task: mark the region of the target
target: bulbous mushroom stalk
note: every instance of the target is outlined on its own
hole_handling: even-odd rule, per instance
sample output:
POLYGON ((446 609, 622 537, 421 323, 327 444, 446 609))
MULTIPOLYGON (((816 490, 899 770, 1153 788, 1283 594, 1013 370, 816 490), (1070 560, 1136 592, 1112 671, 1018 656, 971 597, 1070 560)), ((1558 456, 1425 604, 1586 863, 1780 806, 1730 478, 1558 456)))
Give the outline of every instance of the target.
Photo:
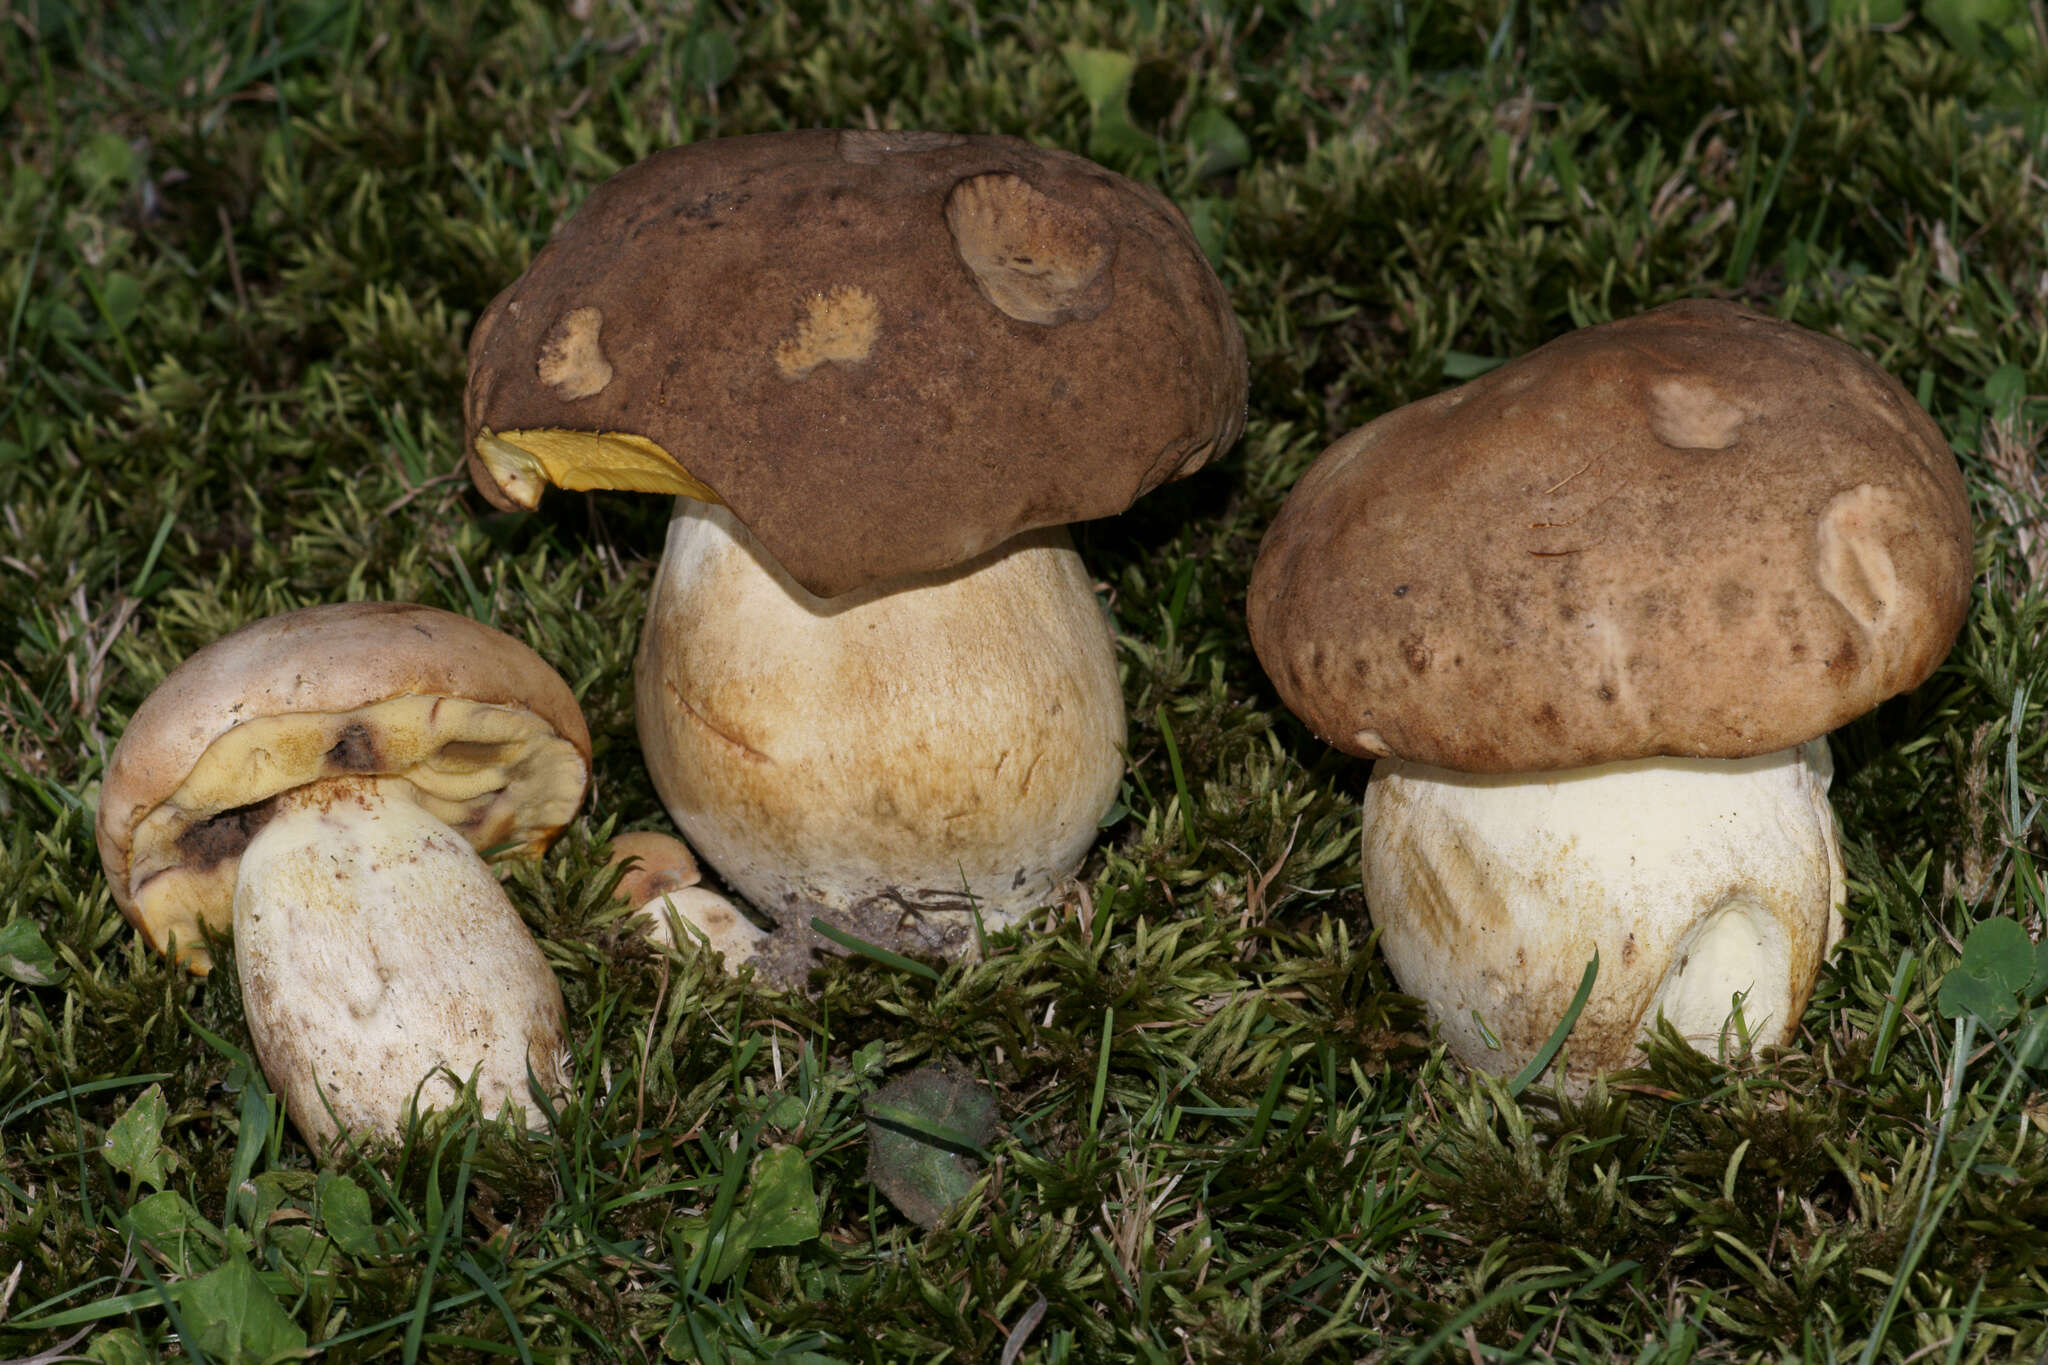
POLYGON ((681 831, 735 889, 769 914, 800 923, 821 912, 874 941, 957 957, 972 941, 974 914, 993 931, 1041 904, 1084 855, 1121 779, 1125 720, 1111 632, 1063 527, 1029 533, 949 571, 909 576, 823 600, 802 589, 723 507, 679 499, 644 629, 635 686, 641 740, 658 790, 681 831))
POLYGON ((115 900, 152 946, 204 974, 211 966, 201 929, 235 930, 244 1003, 260 1063, 302 1134, 324 1150, 341 1130, 396 1135, 417 1091, 423 1108, 442 1103, 473 1075, 486 1111, 517 1105, 538 1122, 528 1080, 559 1094, 566 1083, 561 996, 544 959, 476 848, 498 847, 538 856, 573 815, 588 783, 589 735, 568 685, 529 648, 501 632, 445 611, 406 604, 346 603, 272 616, 215 641, 179 665, 136 711, 110 761, 96 823, 100 851, 115 900))
POLYGON ((1376 764, 1364 801, 1363 884, 1389 965, 1404 989, 1422 998, 1453 1053, 1486 1070, 1512 1074, 1535 1056, 1563 1016, 1588 960, 1599 957, 1599 980, 1570 1037, 1568 1081, 1627 1066, 1660 1016, 1703 1053, 1731 1056, 1753 1041, 1780 1042, 1797 1025, 1822 961, 1841 936, 1845 888, 1835 821, 1826 795, 1832 769, 1824 739, 1744 760, 1646 759, 1566 772, 1472 775, 1389 758, 1376 764))
POLYGON ((553 972, 487 865, 466 840, 414 803, 404 782, 393 793, 372 779, 336 779, 299 788, 278 798, 271 816, 242 853, 234 897, 236 959, 250 1032, 263 1068, 299 1129, 315 1147, 325 1149, 340 1132, 401 1132, 410 1110, 446 1107, 470 1081, 486 1114, 521 1108, 533 1127, 541 1122, 532 1087, 558 1099, 568 1086, 563 1000, 553 972))

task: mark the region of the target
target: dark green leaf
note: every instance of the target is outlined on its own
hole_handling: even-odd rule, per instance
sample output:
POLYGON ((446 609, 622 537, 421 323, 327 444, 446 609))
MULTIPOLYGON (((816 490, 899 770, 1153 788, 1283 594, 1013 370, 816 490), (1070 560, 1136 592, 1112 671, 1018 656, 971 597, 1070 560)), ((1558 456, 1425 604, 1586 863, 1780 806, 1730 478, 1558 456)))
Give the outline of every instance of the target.
POLYGON ((1506 357, 1484 356, 1453 350, 1446 353, 1442 374, 1447 378, 1462 381, 1471 379, 1486 373, 1504 363, 1506 357))
POLYGON ((2030 990, 2041 968, 2037 947, 2018 922, 2006 917, 1977 923, 1966 940, 1961 960, 1943 979, 1937 997, 1938 1008, 1951 1019, 1973 1014, 1992 1030, 2002 1029, 2019 1015, 2021 994, 2030 990))
POLYGON ((140 312, 144 293, 141 281, 126 272, 115 271, 109 274, 102 283, 102 294, 109 322, 115 331, 125 333, 140 312))
POLYGON ((919 1068, 878 1091, 868 1102, 869 1176, 878 1189, 909 1218, 925 1228, 936 1227, 971 1190, 981 1168, 976 1156, 997 1133, 998 1107, 988 1091, 972 1080, 937 1068, 919 1068))
POLYGON ((693 87, 709 90, 718 88, 731 76, 738 64, 738 52, 731 39, 725 33, 715 30, 705 30, 694 34, 684 46, 679 58, 680 71, 685 82, 693 87))

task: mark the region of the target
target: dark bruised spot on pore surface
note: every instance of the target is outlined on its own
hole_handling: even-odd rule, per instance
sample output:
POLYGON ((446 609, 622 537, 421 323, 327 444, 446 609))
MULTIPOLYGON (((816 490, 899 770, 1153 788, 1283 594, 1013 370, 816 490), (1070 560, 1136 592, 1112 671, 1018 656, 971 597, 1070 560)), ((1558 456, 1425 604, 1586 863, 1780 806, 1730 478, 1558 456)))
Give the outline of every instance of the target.
POLYGON ((176 840, 176 846, 181 856, 189 865, 203 869, 240 856, 252 838, 268 823, 275 811, 275 802, 273 798, 246 806, 228 809, 187 828, 176 840))
POLYGON ((508 751, 514 747, 506 742, 450 740, 436 751, 435 760, 441 764, 473 768, 492 766, 505 762, 508 751))
POLYGON ((380 761, 374 730, 365 722, 355 720, 340 731, 334 744, 323 756, 331 769, 346 772, 368 772, 376 770, 380 761))

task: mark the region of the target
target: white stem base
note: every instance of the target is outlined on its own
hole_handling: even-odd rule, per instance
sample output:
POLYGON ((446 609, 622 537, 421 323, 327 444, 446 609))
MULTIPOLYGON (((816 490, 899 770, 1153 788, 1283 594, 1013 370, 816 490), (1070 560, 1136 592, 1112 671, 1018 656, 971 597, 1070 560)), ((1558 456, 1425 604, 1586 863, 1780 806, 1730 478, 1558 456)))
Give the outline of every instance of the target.
POLYGON ((1381 759, 1367 788, 1363 842, 1364 892, 1390 966, 1403 989, 1423 999, 1453 1053, 1468 1064, 1505 1075, 1527 1063, 1562 1019, 1588 961, 1598 954, 1599 978, 1569 1040, 1569 1081, 1639 1061, 1641 1036, 1663 1016, 1702 1051, 1786 1042, 1796 1027, 1825 956, 1841 935, 1844 882, 1835 821, 1825 795, 1832 771, 1824 739, 1793 749, 1739 761, 1653 759, 1570 772, 1497 776, 1463 774, 1381 759))
POLYGON ((971 909, 994 929, 1043 904, 1083 860, 1122 777, 1125 725, 1113 640, 1088 578, 1063 529, 1029 534, 953 570, 819 600, 795 584, 723 507, 680 500, 658 576, 635 672, 639 732, 658 791, 685 838, 731 887, 770 916, 841 915, 864 933, 869 916, 965 922, 971 909))
POLYGON ((338 780, 288 794, 242 855, 234 902, 236 959, 249 1026, 264 1073, 298 1128, 316 1148, 326 1149, 339 1130, 388 1136, 402 1132, 415 1096, 422 1110, 446 1106, 472 1076, 485 1113, 517 1106, 538 1122, 527 1073, 554 1096, 568 1087, 562 999, 553 973, 489 869, 464 839, 403 798, 384 802, 372 781, 338 780))

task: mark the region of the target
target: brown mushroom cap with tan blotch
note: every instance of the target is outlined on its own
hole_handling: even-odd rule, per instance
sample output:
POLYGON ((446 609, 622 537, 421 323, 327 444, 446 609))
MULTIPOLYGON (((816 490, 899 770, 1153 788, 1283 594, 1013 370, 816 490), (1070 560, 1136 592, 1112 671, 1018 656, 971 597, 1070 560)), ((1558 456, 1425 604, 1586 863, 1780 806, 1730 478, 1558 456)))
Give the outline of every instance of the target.
POLYGON ((1840 860, 1826 803, 1825 733, 1925 679, 1947 652, 1967 610, 1972 540, 1961 472, 1940 431, 1896 381, 1848 345, 1732 304, 1694 300, 1569 334, 1464 386, 1392 412, 1334 443, 1301 480, 1265 538, 1252 579, 1248 618, 1256 650, 1287 704, 1333 745, 1379 762, 1367 793, 1365 842, 1369 903, 1403 987, 1425 997, 1466 1060, 1503 1071, 1521 1064, 1556 1022, 1588 956, 1599 951, 1603 982, 1574 1041, 1576 1075, 1627 1064, 1640 1031, 1685 1000, 1680 1028, 1710 1045, 1735 993, 1770 1002, 1766 1041, 1789 1038, 1825 951, 1840 934, 1840 860), (1664 873, 1622 891, 1591 873, 1587 842, 1697 850, 1751 820, 1759 831, 1814 825, 1765 867, 1762 835, 1729 840, 1679 891, 1664 873), (1563 813, 1592 772, 1633 772, 1646 795, 1586 825, 1563 813), (1737 796, 1730 760, 1767 794, 1737 796), (1497 1054, 1481 1041, 1489 1030, 1518 1042, 1497 1054))
POLYGON ((1076 156, 1005 137, 849 130, 765 134, 708 141, 658 152, 599 186, 485 314, 472 334, 466 409, 470 470, 480 490, 499 507, 533 507, 545 485, 675 492, 723 503, 804 589, 821 596, 962 562, 1027 530, 1114 515, 1151 488, 1194 471, 1238 436, 1247 386, 1244 342, 1221 286, 1179 212, 1156 192, 1076 156))
POLYGON ((102 858, 116 901, 149 942, 202 974, 210 967, 199 926, 233 930, 244 1001, 259 1060, 301 1131, 323 1147, 341 1130, 395 1133, 416 1090, 430 1107, 473 1074, 487 1107, 526 1103, 528 1069, 557 1092, 565 1082, 561 998, 550 970, 476 848, 539 854, 574 814, 588 781, 589 735, 569 688, 529 647, 454 613, 407 604, 351 603, 305 609, 261 620, 208 645, 175 669, 133 715, 110 762, 96 822, 102 858))
MULTIPOLYGON (((660 152, 601 185, 481 320, 472 338, 466 411, 469 468, 483 494, 500 507, 533 506, 547 484, 679 494, 636 670, 636 710, 655 785, 684 835, 729 885, 798 938, 817 914, 882 947, 951 955, 1038 905, 1080 864, 1121 777, 1124 725, 1113 637, 1063 525, 1119 512, 1150 488, 1198 469, 1241 430, 1247 382, 1244 343, 1221 287, 1184 220, 1160 195, 1076 156, 996 136, 825 130, 717 140, 660 152)), ((795 980, 827 943, 815 935, 764 970, 795 980)))

